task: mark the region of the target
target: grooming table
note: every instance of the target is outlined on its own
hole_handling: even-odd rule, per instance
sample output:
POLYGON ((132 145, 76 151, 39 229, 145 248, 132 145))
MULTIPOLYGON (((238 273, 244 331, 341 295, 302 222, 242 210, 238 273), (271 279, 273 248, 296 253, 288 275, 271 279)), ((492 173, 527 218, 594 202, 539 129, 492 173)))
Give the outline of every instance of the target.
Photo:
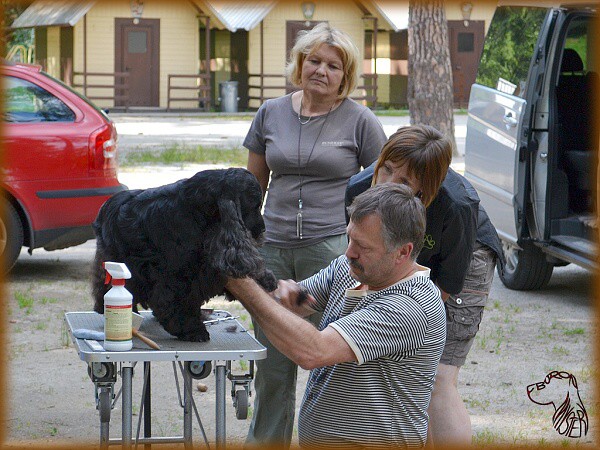
MULTIPOLYGON (((253 338, 242 325, 226 311, 208 310, 210 320, 222 319, 206 325, 210 335, 209 342, 188 342, 179 340, 165 331, 149 311, 142 311, 143 321, 139 331, 157 343, 162 349, 154 350, 133 336, 133 349, 125 352, 105 351, 98 341, 74 338, 71 331, 78 329, 104 331, 104 317, 96 312, 69 312, 65 314, 66 322, 80 359, 88 363, 88 373, 95 386, 96 404, 100 414, 100 448, 119 443, 124 447, 130 447, 132 442, 132 390, 133 368, 138 362, 144 362, 144 383, 142 393, 143 401, 140 413, 140 420, 144 415, 144 438, 136 437, 136 444, 185 443, 185 449, 192 447, 192 414, 195 413, 203 435, 204 431, 192 395, 192 378, 201 379, 211 375, 211 362, 215 363, 216 391, 216 445, 218 449, 225 448, 226 428, 225 402, 226 398, 226 378, 232 381, 232 395, 237 418, 246 419, 250 384, 253 377, 254 361, 266 358, 266 348, 253 338), (151 438, 151 409, 150 364, 156 361, 172 361, 178 387, 177 364, 182 375, 184 383, 184 401, 183 436, 151 438), (122 380, 121 392, 122 398, 122 430, 121 439, 109 439, 109 424, 115 385, 118 373, 122 380), (250 361, 250 373, 241 375, 231 374, 231 361, 246 360, 250 361)), ((138 435, 140 426, 138 422, 138 435)))

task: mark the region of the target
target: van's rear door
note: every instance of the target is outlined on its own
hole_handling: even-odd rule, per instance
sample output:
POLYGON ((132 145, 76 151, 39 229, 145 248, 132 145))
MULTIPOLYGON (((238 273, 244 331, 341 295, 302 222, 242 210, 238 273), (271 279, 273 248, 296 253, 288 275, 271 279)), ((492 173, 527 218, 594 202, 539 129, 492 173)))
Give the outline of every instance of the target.
POLYGON ((513 6, 502 6, 497 9, 488 31, 476 81, 471 90, 468 113, 465 153, 465 175, 478 191, 481 201, 502 239, 515 243, 520 236, 529 186, 527 178, 530 128, 531 118, 531 106, 539 93, 546 60, 547 41, 554 15, 548 8, 513 6))

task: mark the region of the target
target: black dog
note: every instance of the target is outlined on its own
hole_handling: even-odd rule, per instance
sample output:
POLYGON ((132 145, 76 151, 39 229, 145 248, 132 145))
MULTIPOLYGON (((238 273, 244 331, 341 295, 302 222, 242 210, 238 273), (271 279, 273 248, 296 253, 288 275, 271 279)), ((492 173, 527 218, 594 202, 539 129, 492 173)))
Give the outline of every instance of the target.
POLYGON ((262 192, 257 179, 245 169, 233 168, 224 170, 211 170, 200 172, 188 179, 152 189, 124 191, 113 196, 103 205, 93 225, 97 240, 93 280, 94 310, 103 314, 104 296, 109 287, 104 284, 105 274, 101 263, 107 261, 124 262, 132 273, 132 278, 126 282, 126 288, 133 294, 134 302, 152 310, 154 315, 165 330, 182 340, 195 341, 208 341, 209 335, 203 322, 201 306, 214 296, 224 294, 231 300, 224 287, 228 277, 239 278, 248 276, 254 279, 268 292, 277 288, 277 281, 271 272, 267 270, 257 248, 265 227, 260 211, 262 192))

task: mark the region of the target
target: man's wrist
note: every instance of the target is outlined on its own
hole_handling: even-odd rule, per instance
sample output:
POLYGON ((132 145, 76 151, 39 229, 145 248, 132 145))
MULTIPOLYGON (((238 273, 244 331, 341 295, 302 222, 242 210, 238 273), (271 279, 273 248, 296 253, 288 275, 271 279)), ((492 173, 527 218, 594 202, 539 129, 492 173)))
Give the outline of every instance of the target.
POLYGON ((233 296, 239 299, 245 298, 244 293, 248 292, 248 290, 252 288, 252 284, 255 284, 253 280, 249 278, 229 278, 225 287, 233 296))

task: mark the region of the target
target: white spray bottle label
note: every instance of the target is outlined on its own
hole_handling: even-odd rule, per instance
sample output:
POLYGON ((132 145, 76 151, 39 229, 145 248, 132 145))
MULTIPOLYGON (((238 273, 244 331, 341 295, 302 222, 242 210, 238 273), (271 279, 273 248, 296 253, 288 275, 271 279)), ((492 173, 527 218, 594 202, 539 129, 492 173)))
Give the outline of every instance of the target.
POLYGON ((112 279, 112 288, 104 295, 104 326, 105 336, 104 349, 110 351, 129 351, 132 347, 132 302, 133 296, 125 287, 125 280, 131 278, 131 274, 125 264, 113 262, 105 262, 104 266, 107 273, 106 284, 112 279))

